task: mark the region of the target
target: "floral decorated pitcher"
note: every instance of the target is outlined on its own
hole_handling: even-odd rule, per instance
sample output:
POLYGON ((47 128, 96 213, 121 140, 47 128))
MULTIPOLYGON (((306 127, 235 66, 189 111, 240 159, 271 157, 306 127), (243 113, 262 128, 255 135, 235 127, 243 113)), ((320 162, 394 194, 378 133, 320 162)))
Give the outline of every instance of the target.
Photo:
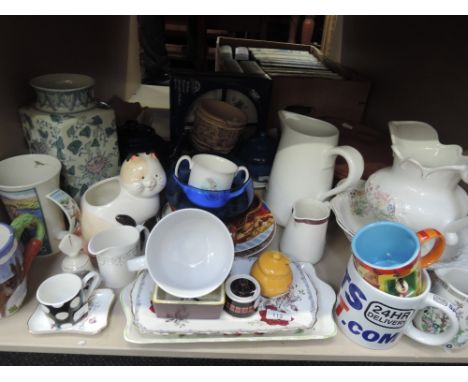
POLYGON ((27 289, 27 276, 33 260, 38 253, 42 246, 45 233, 45 229, 41 220, 34 216, 29 214, 23 214, 18 216, 11 222, 11 226, 0 222, 0 318, 8 316, 16 312, 20 307, 26 295, 27 289), (28 241, 23 253, 23 248, 19 240, 25 228, 31 224, 36 227, 36 232, 35 237, 28 241))
POLYGON ((463 149, 457 145, 444 145, 439 142, 437 131, 430 125, 420 122, 405 121, 389 123, 394 159, 393 166, 382 169, 371 175, 366 183, 365 190, 368 201, 379 219, 397 221, 407 225, 416 231, 432 226, 445 234, 448 244, 453 245, 457 243, 458 237, 456 233, 468 225, 468 195, 459 185, 460 181, 468 183, 468 157, 462 154, 463 149))

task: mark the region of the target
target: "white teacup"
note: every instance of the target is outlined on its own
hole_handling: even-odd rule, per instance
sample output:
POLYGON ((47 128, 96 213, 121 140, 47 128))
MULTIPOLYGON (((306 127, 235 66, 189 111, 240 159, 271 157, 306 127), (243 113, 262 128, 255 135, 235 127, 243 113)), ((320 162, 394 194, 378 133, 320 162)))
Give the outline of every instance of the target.
POLYGON ((188 184, 193 187, 206 190, 214 191, 227 190, 231 189, 232 184, 235 177, 239 172, 243 171, 245 175, 244 184, 249 178, 249 173, 246 167, 242 166, 238 166, 233 162, 220 156, 209 154, 197 154, 192 157, 185 155, 181 156, 177 162, 175 168, 175 174, 178 178, 178 172, 180 164, 185 160, 189 161, 190 174, 188 184))

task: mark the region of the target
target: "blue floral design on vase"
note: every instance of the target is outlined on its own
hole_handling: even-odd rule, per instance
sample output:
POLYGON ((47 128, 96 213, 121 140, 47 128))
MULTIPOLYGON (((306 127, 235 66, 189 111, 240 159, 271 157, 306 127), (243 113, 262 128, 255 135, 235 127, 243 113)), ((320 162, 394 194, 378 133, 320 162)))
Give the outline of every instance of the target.
POLYGON ((76 74, 52 74, 35 78, 30 82, 37 94, 36 102, 32 105, 19 108, 19 114, 24 134, 31 153, 39 153, 52 155, 58 158, 62 164, 62 188, 78 201, 82 194, 93 184, 101 180, 118 175, 119 171, 119 155, 114 111, 106 104, 96 102, 94 96, 94 80, 88 76, 76 74))

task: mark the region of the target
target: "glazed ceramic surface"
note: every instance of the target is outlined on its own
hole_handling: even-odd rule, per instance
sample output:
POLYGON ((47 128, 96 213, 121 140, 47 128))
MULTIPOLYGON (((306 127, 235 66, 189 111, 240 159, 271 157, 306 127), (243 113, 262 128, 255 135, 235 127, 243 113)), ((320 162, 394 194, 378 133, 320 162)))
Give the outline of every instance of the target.
POLYGON ((282 129, 280 142, 276 153, 269 181, 265 200, 272 211, 278 224, 284 227, 287 223, 294 202, 302 198, 313 197, 319 200, 324 200, 354 185, 361 178, 364 168, 364 163, 361 154, 354 148, 347 146, 337 147, 339 135, 338 128, 326 122, 294 113, 281 110, 279 114, 282 129), (343 157, 348 164, 349 174, 345 181, 331 190, 334 172, 335 159, 338 155, 343 157))
POLYGON ((19 113, 24 134, 31 153, 48 154, 58 158, 63 166, 62 172, 64 189, 78 201, 88 187, 101 180, 117 175, 119 170, 119 155, 114 111, 109 107, 102 104, 96 105, 93 90, 94 81, 87 76, 71 75, 69 79, 64 75, 51 75, 34 79, 31 83, 37 94, 37 102, 33 105, 20 108, 19 113))
MULTIPOLYGON (((60 162, 52 156, 39 154, 26 154, 5 159, 0 162, 0 197, 11 220, 19 215, 24 214, 30 214, 38 218, 45 224, 46 230, 39 256, 58 253, 59 236, 65 229, 64 219, 61 210, 46 196, 51 192, 59 188, 59 177, 61 166, 60 162)), ((35 230, 28 229, 22 239, 23 245, 35 235, 35 230)))
POLYGON ((437 262, 445 248, 445 239, 441 233, 433 229, 427 229, 415 233, 408 227, 400 223, 385 221, 378 221, 365 226, 358 231, 352 242, 352 259, 358 273, 371 285, 391 295, 402 297, 414 297, 419 295, 423 289, 422 270, 437 262), (423 255, 421 249, 424 243, 433 242, 431 250, 423 255))
POLYGON ((428 346, 438 346, 448 342, 458 333, 458 320, 450 304, 447 300, 430 292, 431 282, 427 271, 423 269, 424 290, 417 296, 411 298, 394 296, 380 290, 365 281, 358 273, 351 258, 350 258, 337 298, 337 302, 334 311, 336 322, 345 335, 352 341, 364 347, 379 350, 387 349, 397 344, 403 335, 407 336, 416 341, 428 346), (414 326, 413 319, 418 311, 428 306, 434 307, 444 311, 449 317, 451 324, 447 331, 437 334, 423 332, 414 326))
MULTIPOLYGON (((257 197, 255 197, 250 208, 242 215, 236 218, 224 220, 233 238, 234 242, 235 255, 244 257, 253 256, 265 250, 272 242, 276 233, 276 225, 272 214, 264 202, 257 197)), ((167 203, 162 212, 163 217, 174 211, 167 203)))
POLYGON ((41 221, 32 215, 27 214, 17 216, 12 222, 10 226, 0 222, 0 318, 9 316, 14 313, 20 308, 27 293, 27 278, 32 262, 42 247, 45 229, 41 221), (36 229, 36 236, 28 242, 23 254, 23 246, 18 242, 25 229, 29 225, 34 225, 36 229))
POLYGON ((393 167, 382 169, 371 175, 367 181, 365 187, 367 199, 378 219, 397 221, 407 225, 416 231, 429 227, 437 229, 445 234, 449 243, 454 244, 458 239, 455 232, 464 227, 468 226, 468 217, 461 225, 456 223, 468 215, 468 194, 458 185, 460 181, 468 182, 468 156, 463 156, 461 147, 456 145, 444 145, 439 142, 436 130, 429 125, 421 122, 408 122, 390 122, 390 132, 394 157, 393 167))
POLYGON ((215 191, 230 190, 234 179, 238 173, 243 172, 244 174, 244 184, 249 178, 249 173, 246 167, 242 166, 238 166, 234 163, 227 159, 216 155, 208 154, 197 154, 192 157, 184 155, 178 159, 175 168, 175 176, 178 177, 178 169, 181 162, 186 161, 189 163, 190 173, 188 184, 199 189, 215 191))
POLYGON ((92 236, 104 230, 120 225, 116 219, 116 215, 126 215, 130 217, 138 224, 143 224, 158 213, 160 206, 160 199, 159 194, 166 185, 166 177, 165 172, 155 154, 140 153, 132 156, 123 162, 119 177, 109 178, 95 184, 88 189, 81 199, 81 216, 82 233, 85 240, 89 241, 92 236))
MULTIPOLYGON (((458 349, 468 345, 468 288, 467 284, 468 270, 461 268, 445 268, 436 270, 432 289, 432 292, 445 298, 451 302, 459 323, 459 331, 451 341, 444 346, 448 349, 458 349)), ((419 313, 415 320, 418 328, 426 332, 436 334, 447 330, 450 324, 450 320, 444 312, 438 309, 432 307, 428 307, 419 313)))
MULTIPOLYGON (((179 334, 194 335, 201 334, 222 335, 270 333, 281 331, 302 330, 311 328, 316 321, 317 301, 315 288, 302 270, 299 265, 294 265, 294 283, 289 293, 282 297, 274 299, 261 299, 256 314, 241 320, 232 316, 226 312, 222 312, 219 320, 189 320, 184 317, 178 317, 174 319, 159 319, 151 309, 151 299, 154 287, 154 283, 148 274, 144 273, 139 276, 131 294, 134 302, 134 322, 141 333, 162 334, 179 334)), ((252 266, 254 259, 236 259, 232 273, 248 273, 248 269, 252 266)))
POLYGON ((182 317, 189 319, 218 319, 225 303, 225 291, 224 284, 223 284, 212 292, 199 298, 192 299, 178 298, 167 293, 156 285, 155 285, 151 303, 157 317, 164 318, 178 319, 182 317))
POLYGON ((211 292, 221 285, 229 273, 234 259, 234 245, 230 234, 224 223, 215 216, 203 210, 197 209, 182 209, 174 212, 161 219, 152 230, 147 241, 144 255, 128 261, 128 268, 132 271, 147 269, 151 277, 163 290, 177 297, 188 298, 196 298, 211 292))
POLYGON ((43 311, 38 306, 28 321, 28 328, 30 333, 39 335, 44 334, 66 334, 89 335, 93 335, 97 334, 107 327, 109 314, 114 298, 114 292, 110 289, 96 289, 91 296, 88 303, 89 307, 88 314, 81 320, 71 327, 63 328, 58 327, 53 321, 49 319, 43 311))
POLYGON ((325 244, 329 216, 331 211, 328 202, 321 202, 312 198, 299 199, 294 203, 292 212, 281 238, 280 245, 280 250, 284 252, 294 260, 310 262, 314 264, 320 261, 323 255, 325 244))
POLYGON ((36 292, 36 298, 39 303, 41 310, 54 322, 57 327, 64 328, 70 327, 76 324, 88 313, 89 309, 88 302, 91 294, 101 282, 100 276, 97 272, 91 271, 82 278, 75 274, 71 273, 61 273, 50 277, 41 283, 36 292))
POLYGON ((367 200, 365 192, 365 181, 360 180, 355 186, 338 194, 330 201, 330 205, 335 215, 337 223, 344 232, 349 240, 351 241, 356 232, 365 225, 379 220, 367 200))
POLYGON ((79 74, 58 73, 39 76, 31 80, 30 84, 36 92, 37 98, 34 106, 39 110, 52 113, 64 113, 84 111, 94 107, 96 103, 94 95, 94 79, 88 76, 79 74))
MULTIPOLYGON (((288 341, 319 340, 333 337, 337 334, 337 329, 332 316, 332 310, 336 297, 332 288, 318 278, 312 265, 303 263, 298 265, 313 285, 317 293, 317 301, 316 322, 311 328, 302 330, 289 330, 267 333, 247 333, 249 334, 238 333, 233 335, 217 334, 195 334, 188 336, 182 333, 170 334, 153 334, 140 332, 134 321, 134 302, 132 302, 131 294, 134 288, 135 281, 123 289, 120 295, 120 299, 126 318, 126 326, 124 330, 124 337, 127 342, 139 344, 164 343, 201 343, 232 342, 252 342, 275 341, 288 341)), ((242 273, 247 269, 239 269, 238 272, 242 273)))
POLYGON ((278 251, 266 251, 259 255, 259 256, 251 268, 250 273, 258 282, 261 288, 261 296, 268 298, 273 298, 281 296, 288 293, 294 278, 290 263, 290 260, 288 256, 278 251))
POLYGON ((141 254, 140 232, 145 231, 145 237, 149 237, 149 232, 147 228, 143 226, 132 227, 130 226, 118 226, 100 232, 92 237, 88 244, 88 252, 92 255, 96 256, 100 274, 102 276, 105 286, 111 288, 122 288, 135 278, 136 273, 128 270, 127 265, 127 261, 141 254))

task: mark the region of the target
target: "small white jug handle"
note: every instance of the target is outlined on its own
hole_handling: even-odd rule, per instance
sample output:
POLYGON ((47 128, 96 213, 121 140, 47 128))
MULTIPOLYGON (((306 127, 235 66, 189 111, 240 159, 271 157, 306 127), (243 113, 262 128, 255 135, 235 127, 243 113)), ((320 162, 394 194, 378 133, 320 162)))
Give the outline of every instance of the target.
POLYGON ((450 323, 445 331, 438 334, 428 333, 422 331, 416 328, 413 322, 408 323, 405 329, 405 334, 411 338, 425 345, 435 346, 444 345, 452 340, 458 332, 459 328, 459 323, 456 315, 452 309, 450 304, 446 299, 429 292, 421 308, 429 307, 433 307, 441 310, 449 317, 450 323))
POLYGON ((326 153, 329 155, 338 155, 343 157, 347 163, 348 167, 348 174, 347 178, 334 188, 318 196, 317 199, 322 201, 328 199, 328 198, 356 185, 361 178, 364 171, 364 161, 362 156, 359 151, 354 148, 350 146, 339 146, 331 149, 326 153))
POLYGON ((187 160, 189 163, 189 169, 192 169, 192 161, 190 157, 191 156, 186 155, 182 155, 178 160, 175 167, 174 173, 176 177, 179 177, 178 172, 179 167, 181 163, 185 160, 187 160))
POLYGON ((245 178, 243 182, 244 185, 249 179, 249 174, 248 169, 244 166, 239 166, 236 172, 236 176, 239 172, 244 172, 245 178))
POLYGON ((94 290, 98 287, 101 281, 101 277, 98 272, 93 271, 91 271, 85 275, 82 280, 82 284, 85 288, 87 284, 92 280, 91 284, 86 292, 84 300, 87 301, 91 295, 94 290))

